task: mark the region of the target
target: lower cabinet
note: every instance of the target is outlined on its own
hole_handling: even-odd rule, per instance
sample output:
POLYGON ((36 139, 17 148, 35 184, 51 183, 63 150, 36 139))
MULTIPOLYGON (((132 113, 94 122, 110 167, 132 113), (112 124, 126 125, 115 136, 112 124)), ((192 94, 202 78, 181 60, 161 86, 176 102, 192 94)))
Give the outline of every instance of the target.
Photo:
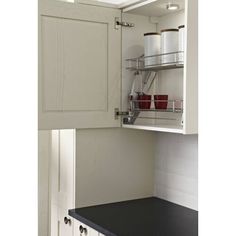
POLYGON ((69 216, 68 214, 68 210, 63 208, 58 208, 59 213, 58 216, 58 222, 57 229, 58 227, 58 232, 57 232, 59 236, 73 236, 73 225, 74 219, 69 216))
POLYGON ((77 220, 74 220, 74 236, 106 236, 102 234, 93 229, 77 220))

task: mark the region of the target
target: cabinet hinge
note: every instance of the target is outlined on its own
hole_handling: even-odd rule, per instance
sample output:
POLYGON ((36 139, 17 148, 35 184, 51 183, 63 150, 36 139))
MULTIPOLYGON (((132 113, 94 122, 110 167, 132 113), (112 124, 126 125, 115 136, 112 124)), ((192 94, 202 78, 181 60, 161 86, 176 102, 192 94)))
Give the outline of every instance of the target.
POLYGON ((119 116, 125 116, 129 115, 129 112, 127 111, 119 111, 119 108, 115 108, 114 110, 114 114, 115 120, 119 119, 119 116))
POLYGON ((133 27, 136 25, 133 23, 128 22, 120 21, 120 18, 119 17, 115 17, 115 29, 117 29, 118 31, 119 27, 119 26, 128 27, 133 27))

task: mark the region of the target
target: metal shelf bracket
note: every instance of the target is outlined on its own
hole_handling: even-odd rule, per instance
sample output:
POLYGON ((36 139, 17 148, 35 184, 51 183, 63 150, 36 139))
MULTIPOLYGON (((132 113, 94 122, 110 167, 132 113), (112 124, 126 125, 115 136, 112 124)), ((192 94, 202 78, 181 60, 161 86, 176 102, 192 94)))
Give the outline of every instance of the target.
POLYGON ((119 17, 115 17, 115 24, 114 25, 116 30, 120 29, 119 28, 119 26, 125 27, 129 27, 130 28, 135 26, 135 24, 133 23, 128 22, 120 21, 120 18, 119 17))
POLYGON ((120 111, 119 108, 115 108, 114 110, 114 114, 115 120, 118 120, 119 118, 119 116, 125 116, 129 115, 129 112, 127 111, 120 111))

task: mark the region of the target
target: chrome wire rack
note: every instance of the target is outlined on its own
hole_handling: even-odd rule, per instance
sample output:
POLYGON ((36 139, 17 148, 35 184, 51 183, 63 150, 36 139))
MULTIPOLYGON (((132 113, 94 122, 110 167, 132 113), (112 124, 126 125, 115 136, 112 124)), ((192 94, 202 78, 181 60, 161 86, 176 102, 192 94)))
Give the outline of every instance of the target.
POLYGON ((150 56, 145 56, 143 55, 139 57, 135 58, 126 59, 127 66, 126 67, 127 70, 136 71, 155 71, 171 69, 183 68, 184 66, 184 52, 182 51, 179 51, 175 52, 167 53, 163 54, 159 54, 150 56))
POLYGON ((146 112, 144 111, 151 112, 166 112, 183 113, 183 100, 154 100, 156 99, 147 100, 135 99, 131 99, 129 100, 130 104, 130 111, 137 112, 146 112))

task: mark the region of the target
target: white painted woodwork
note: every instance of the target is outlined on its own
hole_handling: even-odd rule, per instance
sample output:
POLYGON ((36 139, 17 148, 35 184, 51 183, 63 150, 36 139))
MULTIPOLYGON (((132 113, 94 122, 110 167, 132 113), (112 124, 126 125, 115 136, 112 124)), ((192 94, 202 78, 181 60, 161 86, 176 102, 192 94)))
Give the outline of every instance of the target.
POLYGON ((143 33, 174 27, 185 24, 187 29, 185 57, 186 59, 185 68, 159 72, 151 89, 150 94, 168 94, 170 99, 183 99, 184 114, 142 112, 132 128, 137 127, 149 130, 164 131, 170 131, 187 134, 197 133, 197 46, 196 42, 197 36, 197 14, 195 2, 189 1, 177 0, 181 10, 167 14, 162 1, 147 1, 133 5, 130 9, 126 7, 125 12, 134 13, 132 14, 122 13, 122 20, 135 23, 135 28, 122 28, 122 87, 120 92, 119 69, 115 66, 119 64, 120 49, 120 30, 114 30, 114 16, 120 16, 120 10, 81 4, 71 4, 51 1, 55 4, 42 4, 40 21, 42 46, 42 56, 43 62, 39 86, 39 98, 39 128, 83 128, 120 127, 120 119, 114 120, 114 107, 120 107, 119 101, 122 100, 122 110, 127 110, 128 104, 127 100, 133 78, 133 72, 126 71, 125 59, 143 54, 143 33), (93 57, 87 55, 87 44, 92 53, 93 57), (96 37, 87 37, 87 35, 93 35, 96 30, 96 37), (86 32, 85 37, 81 37, 80 32, 86 32), (110 45, 111 40, 119 46, 110 45), (159 13, 157 9, 153 14, 153 8, 161 9, 159 13), (88 68, 92 63, 94 70, 88 68), (96 42, 102 42, 98 48, 96 42), (110 52, 114 58, 110 60, 110 52), (180 125, 183 119, 184 126, 180 125), (113 76, 110 75, 113 70, 113 76), (146 16, 135 15, 141 14, 146 16), (157 25, 150 22, 158 23, 157 25))
POLYGON ((121 58, 121 30, 114 29, 114 21, 115 17, 121 17, 121 11, 117 9, 98 7, 81 4, 58 4, 40 4, 39 29, 39 40, 40 44, 39 53, 39 114, 39 129, 76 128, 120 127, 120 119, 114 120, 114 108, 120 108, 121 58))
MULTIPOLYGON (((52 130, 51 148, 52 156, 50 166, 50 202, 51 236, 73 236, 73 231, 77 235, 76 227, 78 222, 72 219, 72 225, 64 225, 64 216, 70 218, 67 214, 68 209, 74 208, 152 196, 154 183, 154 162, 155 150, 154 133, 142 131, 136 129, 187 134, 197 133, 197 1, 191 0, 186 1, 186 8, 173 14, 158 14, 154 25, 149 17, 156 15, 137 8, 122 14, 122 20, 135 23, 135 28, 122 28, 122 49, 121 45, 121 29, 114 30, 114 16, 121 17, 121 10, 104 7, 99 7, 83 4, 74 4, 51 0, 40 1, 39 32, 39 129, 69 128, 87 128, 74 130, 52 130), (124 129, 117 128, 99 129, 86 129, 91 128, 120 127, 120 120, 114 120, 114 107, 120 108, 122 102, 122 110, 127 110, 127 99, 132 84, 133 72, 126 71, 124 61, 127 58, 143 55, 143 33, 155 31, 165 28, 177 27, 183 23, 187 26, 185 58, 186 58, 185 68, 176 70, 159 72, 158 77, 151 89, 151 93, 169 94, 169 99, 184 99, 184 126, 179 125, 182 117, 178 114, 159 114, 160 118, 166 117, 178 120, 176 121, 139 118, 134 125, 123 125, 124 129), (121 65, 121 50, 122 52, 122 68, 121 65), (122 73, 122 88, 121 85, 121 71, 122 73)), ((91 228, 89 236, 103 236, 91 228)), ((141 115, 151 117, 154 113, 142 113, 141 115)), ((163 192, 159 193, 166 197, 163 192)))
POLYGON ((154 134, 155 133, 128 129, 115 128, 117 129, 91 129, 77 130, 76 141, 77 145, 76 186, 76 207, 82 207, 121 201, 153 196, 154 162, 154 134))
POLYGON ((51 132, 47 130, 48 131, 39 131, 38 134, 38 235, 41 236, 49 236, 50 227, 49 220, 49 211, 50 207, 49 206, 49 170, 50 156, 51 152, 50 150, 51 136, 51 132))
POLYGON ((170 1, 166 0, 147 0, 139 2, 138 2, 135 4, 130 5, 132 6, 128 6, 123 9, 123 12, 128 12, 133 14, 149 16, 153 16, 158 17, 170 14, 174 12, 177 12, 184 9, 185 7, 185 0, 174 0, 170 1), (172 3, 177 4, 179 5, 179 9, 174 11, 167 10, 166 7, 166 6, 169 2, 172 3))
MULTIPOLYGON (((178 133, 183 134, 183 131, 182 126, 170 125, 171 124, 166 125, 162 125, 158 124, 159 125, 152 125, 148 124, 146 125, 142 124, 132 125, 128 125, 124 124, 123 127, 124 128, 135 129, 144 130, 155 131, 171 133, 178 133)), ((142 121, 139 123, 144 123, 146 121, 143 119, 144 121, 142 122, 142 121)))
POLYGON ((44 111, 105 111, 107 108, 107 75, 108 67, 107 59, 108 51, 107 46, 108 42, 107 39, 108 33, 106 24, 96 24, 91 22, 79 21, 67 19, 60 19, 52 17, 42 17, 43 34, 44 40, 43 54, 45 55, 44 66, 44 107, 44 111), (95 53, 88 56, 88 48, 95 53), (81 36, 82 31, 86 36, 86 38, 81 36), (64 58, 56 58, 61 55, 62 53, 64 58), (57 37, 63 38, 57 40, 57 37), (88 70, 88 65, 91 68, 88 70))
MULTIPOLYGON (((112 1, 114 0, 112 0, 109 2, 94 0, 39 0, 39 3, 54 5, 58 5, 67 7, 69 4, 73 6, 76 6, 78 4, 92 5, 95 6, 111 8, 116 8, 118 9, 122 7, 120 6, 124 4, 117 4, 112 1)), ((132 1, 137 1, 135 0, 129 0, 132 1)))
MULTIPOLYGON (((128 98, 134 78, 134 72, 128 71, 126 70, 125 59, 130 58, 138 57, 144 53, 144 38, 143 34, 147 32, 155 32, 165 28, 177 27, 182 24, 184 24, 184 11, 179 11, 173 14, 160 17, 157 25, 150 22, 149 18, 145 16, 141 16, 125 13, 123 13, 123 20, 135 23, 136 26, 132 29, 122 29, 122 60, 123 64, 122 69, 122 109, 125 110, 128 108, 128 98)), ((183 133, 183 127, 181 124, 182 114, 178 113, 167 113, 141 112, 138 119, 136 120, 134 125, 122 125, 122 127, 128 128, 148 130, 166 132, 183 133)), ((158 94, 168 94, 170 100, 173 99, 183 100, 183 69, 176 69, 174 70, 159 71, 156 76, 153 85, 148 93, 153 95, 158 94)), ((142 73, 142 77, 146 77, 146 73, 142 73)), ((155 107, 153 103, 151 107, 155 107)))
POLYGON ((185 65, 184 88, 184 134, 194 134, 198 133, 198 1, 194 0, 188 0, 186 3, 186 19, 187 31, 186 36, 185 55, 186 61, 185 65))
MULTIPOLYGON (((159 33, 162 29, 171 28, 176 28, 180 25, 185 25, 187 29, 185 42, 187 42, 185 46, 185 62, 184 69, 177 69, 173 70, 159 71, 149 94, 168 94, 170 100, 184 100, 183 104, 184 114, 164 113, 141 112, 134 125, 123 125, 123 127, 157 131, 170 132, 176 133, 191 134, 197 133, 197 124, 198 108, 197 99, 198 99, 197 64, 197 1, 192 0, 186 1, 181 0, 176 2, 180 4, 180 10, 167 14, 158 10, 153 13, 155 7, 162 6, 163 1, 148 1, 128 7, 123 11, 134 14, 148 15, 151 17, 157 17, 156 19, 150 18, 150 22, 157 22, 157 30, 159 33), (181 124, 183 119, 183 125, 181 124)), ((124 64, 122 74, 122 103, 123 109, 126 108, 128 103, 126 102, 131 86, 134 77, 132 72, 126 72, 125 73, 124 64), (130 82, 125 81, 129 77, 130 82)), ((133 52, 126 53, 132 39, 126 36, 130 34, 124 30, 122 36, 123 64, 125 59, 134 57, 133 52)), ((139 37, 140 43, 143 36, 142 34, 137 35, 134 27, 133 39, 137 42, 139 37)), ((137 44, 133 44, 133 49, 136 45, 137 51, 141 51, 142 44, 140 44, 138 48, 137 44)), ((139 27, 143 27, 143 32, 147 32, 143 26, 138 25, 137 32, 141 31, 139 27)), ((128 14, 123 14, 123 17, 130 15, 128 14)))
POLYGON ((68 209, 75 208, 75 130, 53 130, 51 133, 52 138, 51 141, 51 152, 50 175, 51 176, 50 187, 51 191, 50 192, 51 218, 51 236, 73 236, 73 220, 68 214, 68 209), (71 219, 71 224, 64 224, 64 217, 71 219))
POLYGON ((74 229, 74 236, 103 236, 102 234, 98 234, 100 233, 98 232, 92 228, 77 220, 75 220, 74 229), (87 229, 87 234, 84 233, 80 233, 79 227, 81 226, 82 226, 82 227, 87 229))
MULTIPOLYGON (((72 217, 68 216, 68 209, 66 208, 61 208, 59 207, 57 208, 58 212, 58 231, 56 236, 74 236, 74 221, 75 221, 72 217), (65 224, 64 221, 64 217, 66 217, 70 219, 71 221, 71 223, 65 224)), ((51 236, 53 236, 52 234, 51 236)))

